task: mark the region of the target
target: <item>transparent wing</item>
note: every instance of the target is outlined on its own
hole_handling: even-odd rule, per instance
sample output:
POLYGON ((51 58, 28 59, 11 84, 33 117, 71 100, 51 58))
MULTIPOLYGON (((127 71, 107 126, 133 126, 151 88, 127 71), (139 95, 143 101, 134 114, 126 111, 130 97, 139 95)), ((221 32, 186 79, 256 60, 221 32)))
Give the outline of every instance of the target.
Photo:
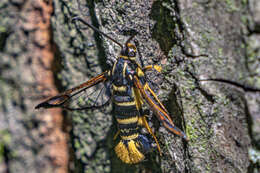
POLYGON ((110 91, 111 87, 111 83, 108 81, 104 82, 101 82, 95 85, 90 88, 84 89, 80 91, 76 94, 72 96, 68 103, 62 106, 64 108, 70 110, 80 110, 93 109, 97 109, 107 105, 110 103, 111 95, 110 91))
POLYGON ((36 109, 41 108, 46 108, 61 107, 70 110, 78 110, 95 109, 100 108, 106 105, 110 102, 111 95, 110 94, 111 83, 107 78, 108 74, 107 76, 108 71, 107 71, 103 73, 78 86, 68 90, 62 93, 52 97, 43 102, 39 104, 35 107, 36 109))

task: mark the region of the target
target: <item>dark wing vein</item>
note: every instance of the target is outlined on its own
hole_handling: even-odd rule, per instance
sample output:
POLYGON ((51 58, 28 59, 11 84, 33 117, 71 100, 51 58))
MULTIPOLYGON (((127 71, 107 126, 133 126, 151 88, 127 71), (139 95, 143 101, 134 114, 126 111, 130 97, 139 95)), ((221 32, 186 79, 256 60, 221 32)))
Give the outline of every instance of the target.
POLYGON ((72 96, 67 104, 63 106, 62 107, 69 110, 79 110, 96 109, 100 108, 106 105, 110 102, 111 95, 110 94, 110 84, 106 84, 111 82, 108 81, 104 83, 103 82, 96 85, 90 88, 85 89, 76 94, 72 96))

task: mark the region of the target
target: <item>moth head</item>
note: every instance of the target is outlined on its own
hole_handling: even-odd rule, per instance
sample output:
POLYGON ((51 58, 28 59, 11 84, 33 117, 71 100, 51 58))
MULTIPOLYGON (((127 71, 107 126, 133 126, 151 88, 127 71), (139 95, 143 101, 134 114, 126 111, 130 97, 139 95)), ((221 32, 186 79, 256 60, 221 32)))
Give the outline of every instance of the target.
POLYGON ((125 52, 126 56, 131 57, 135 57, 136 55, 136 46, 134 44, 128 43, 126 45, 125 52))
POLYGON ((129 42, 136 36, 137 33, 128 38, 128 40, 127 40, 121 53, 122 53, 123 56, 131 57, 135 57, 136 55, 137 50, 135 45, 129 42))

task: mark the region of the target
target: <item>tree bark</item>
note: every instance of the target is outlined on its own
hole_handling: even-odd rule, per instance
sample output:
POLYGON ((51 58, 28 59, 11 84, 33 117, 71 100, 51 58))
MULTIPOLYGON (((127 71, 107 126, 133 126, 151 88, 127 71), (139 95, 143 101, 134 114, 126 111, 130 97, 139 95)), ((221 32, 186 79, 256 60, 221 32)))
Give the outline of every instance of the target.
POLYGON ((178 172, 182 173, 211 172, 241 173, 258 171, 259 167, 260 119, 260 64, 259 57, 260 9, 258 0, 228 0, 224 1, 208 0, 184 0, 130 1, 52 0, 54 2, 21 0, 21 1, 5 1, 0 3, 0 48, 1 52, 0 71, 1 76, 0 95, 1 99, 0 104, 0 139, 1 162, 0 169, 9 172, 33 172, 91 172, 178 172), (101 110, 69 112, 53 109, 37 112, 32 108, 41 100, 38 96, 55 95, 59 91, 73 87, 99 74, 108 68, 120 52, 119 47, 111 41, 83 25, 77 26, 71 21, 74 16, 79 16, 122 44, 134 33, 139 32, 134 39, 138 40, 140 53, 146 65, 155 64, 161 65, 163 70, 160 74, 150 72, 147 77, 154 83, 153 88, 169 112, 175 124, 185 131, 190 140, 187 142, 166 130, 152 114, 149 120, 162 148, 163 157, 155 150, 147 155, 145 161, 135 165, 126 165, 117 158, 114 152, 115 141, 113 137, 117 129, 111 106, 101 110), (69 140, 65 137, 71 127, 69 140), (44 27, 37 23, 44 20, 44 27), (30 11, 36 11, 31 18, 30 11), (66 142, 70 143, 70 149, 66 142))
POLYGON ((1 157, 0 172, 10 173, 15 172, 25 173, 30 172, 61 172, 68 172, 68 158, 66 134, 63 130, 63 118, 61 109, 56 109, 44 111, 35 111, 34 107, 43 95, 54 95, 58 93, 53 75, 55 49, 53 47, 51 31, 51 17, 53 10, 53 5, 50 1, 34 0, 36 1, 26 0, 17 0, 12 1, 1 1, 0 4, 0 40, 1 46, 0 51, 0 99, 0 145, 1 157))

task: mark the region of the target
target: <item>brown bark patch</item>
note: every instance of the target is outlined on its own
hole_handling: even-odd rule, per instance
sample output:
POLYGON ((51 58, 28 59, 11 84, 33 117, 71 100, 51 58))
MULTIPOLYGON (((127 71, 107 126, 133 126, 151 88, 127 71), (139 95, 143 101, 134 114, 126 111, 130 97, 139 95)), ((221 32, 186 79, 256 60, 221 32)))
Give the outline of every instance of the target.
MULTIPOLYGON (((53 13, 52 1, 37 0, 35 1, 30 1, 25 5, 23 10, 25 11, 26 17, 25 23, 22 23, 22 28, 32 34, 32 38, 33 46, 28 46, 32 53, 32 68, 34 71, 36 78, 36 83, 40 85, 38 89, 43 92, 38 95, 54 95, 58 94, 55 84, 54 77, 52 70, 52 66, 54 59, 54 55, 55 51, 52 44, 51 27, 50 22, 52 11, 53 13)), ((68 164, 69 160, 68 157, 67 134, 62 130, 63 122, 62 109, 51 109, 49 110, 40 111, 37 116, 42 122, 39 130, 43 136, 45 142, 45 146, 44 146, 47 150, 52 163, 54 168, 54 172, 63 173, 68 172, 68 164)))

